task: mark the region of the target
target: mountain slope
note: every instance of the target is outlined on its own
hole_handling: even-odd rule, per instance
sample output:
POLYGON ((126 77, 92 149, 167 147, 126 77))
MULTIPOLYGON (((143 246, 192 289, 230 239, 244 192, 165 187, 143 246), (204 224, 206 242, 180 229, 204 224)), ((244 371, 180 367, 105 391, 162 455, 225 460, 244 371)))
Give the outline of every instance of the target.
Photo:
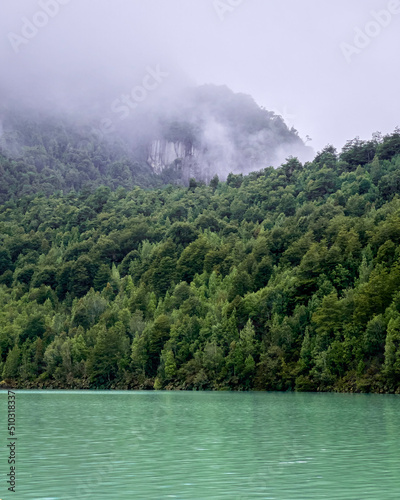
POLYGON ((120 187, 130 189, 135 186, 154 187, 168 182, 188 184, 191 177, 208 182, 216 175, 225 179, 230 172, 245 173, 272 165, 277 166, 289 155, 309 155, 310 151, 298 136, 296 131, 288 129, 281 118, 261 108, 248 96, 234 93, 225 87, 206 86, 188 90, 180 96, 147 108, 144 104, 142 109, 122 121, 116 120, 114 133, 101 134, 96 126, 98 120, 73 113, 69 115, 14 107, 4 108, 0 113, 0 146, 2 153, 0 160, 0 201, 38 192, 48 195, 60 190, 67 191, 106 185, 113 189, 120 187))
POLYGON ((78 193, 26 197, 0 205, 0 370, 9 384, 21 387, 46 387, 232 389, 400 392, 400 252, 400 154, 400 133, 369 141, 351 140, 340 156, 329 146, 304 165, 293 158, 277 169, 269 168, 245 176, 231 174, 223 184, 214 178, 209 186, 192 181, 189 188, 174 186, 157 189, 111 190, 105 187, 78 193))

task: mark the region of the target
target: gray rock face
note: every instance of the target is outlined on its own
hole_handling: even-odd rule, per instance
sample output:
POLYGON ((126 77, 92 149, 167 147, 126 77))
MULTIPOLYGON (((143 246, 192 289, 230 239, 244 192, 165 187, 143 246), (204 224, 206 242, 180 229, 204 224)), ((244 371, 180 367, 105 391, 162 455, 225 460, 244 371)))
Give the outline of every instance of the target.
POLYGON ((165 169, 175 163, 182 169, 182 173, 186 179, 196 175, 199 168, 202 163, 202 153, 191 144, 186 144, 181 141, 172 142, 165 139, 154 139, 149 146, 147 162, 158 175, 165 169))
POLYGON ((191 178, 208 182, 216 173, 222 181, 231 173, 245 173, 273 166, 278 166, 290 156, 297 156, 303 161, 309 160, 310 151, 294 129, 289 129, 281 117, 258 106, 250 96, 234 93, 227 88, 215 86, 204 86, 194 89, 173 104, 172 108, 160 113, 155 119, 155 125, 148 129, 150 133, 146 138, 144 153, 148 164, 156 174, 162 174, 166 169, 165 176, 173 178, 179 178, 186 183, 191 178))

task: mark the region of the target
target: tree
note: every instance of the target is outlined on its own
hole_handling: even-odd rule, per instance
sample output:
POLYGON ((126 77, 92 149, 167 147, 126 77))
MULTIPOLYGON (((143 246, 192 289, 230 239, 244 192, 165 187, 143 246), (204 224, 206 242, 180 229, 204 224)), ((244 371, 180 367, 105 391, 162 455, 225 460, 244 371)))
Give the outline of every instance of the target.
POLYGON ((57 284, 57 270, 55 266, 47 266, 40 271, 32 281, 32 286, 39 288, 42 284, 43 285, 49 286, 54 289, 57 284))
POLYGON ((123 365, 121 365, 126 355, 129 344, 123 324, 118 321, 114 326, 108 329, 104 327, 100 330, 93 350, 90 356, 88 364, 88 371, 91 381, 97 386, 102 386, 109 387, 112 382, 117 378, 123 365))
POLYGON ((33 265, 27 265, 21 269, 17 271, 16 276, 16 280, 27 285, 29 285, 34 274, 35 270, 35 266, 33 265))
POLYGON ((93 283, 94 289, 97 291, 101 291, 106 287, 108 282, 110 281, 111 275, 110 269, 108 265, 106 264, 101 264, 95 276, 93 283))
POLYGON ((142 333, 138 333, 134 338, 132 343, 132 347, 131 356, 133 369, 138 372, 139 372, 144 376, 145 372, 146 366, 148 362, 148 344, 146 336, 142 333))
POLYGON ((81 297, 86 294, 89 290, 93 283, 94 271, 95 267, 91 261, 87 256, 80 256, 73 266, 73 272, 71 277, 70 275, 71 290, 77 297, 81 297))
POLYGON ((352 167, 366 164, 372 161, 376 153, 377 148, 377 144, 373 141, 363 141, 356 137, 356 138, 347 142, 343 148, 340 155, 340 159, 348 163, 352 167))
POLYGON ((7 271, 12 269, 12 262, 11 258, 10 253, 7 249, 3 248, 1 249, 0 250, 0 275, 1 275, 7 271))
POLYGON ((160 355, 166 341, 168 340, 170 332, 170 322, 168 316, 162 314, 156 318, 153 325, 150 329, 149 334, 148 354, 147 367, 146 372, 151 376, 155 376, 160 362, 160 355))
POLYGON ((177 274, 176 269, 176 260, 169 257, 164 257, 157 264, 152 274, 151 281, 153 288, 158 296, 164 296, 165 294, 170 288, 172 284, 176 279, 177 274))
MULTIPOLYGON (((185 247, 186 246, 196 240, 198 235, 198 231, 190 224, 186 222, 175 222, 170 228, 167 235, 177 245, 181 245, 185 247)), ((175 247, 173 250, 175 251, 175 247)))
POLYGON ((3 379, 9 379, 16 378, 18 375, 20 363, 20 358, 21 352, 19 346, 15 345, 13 349, 9 353, 6 360, 3 371, 3 379))
POLYGON ((10 270, 6 270, 0 277, 0 285, 3 284, 7 286, 7 287, 11 287, 12 286, 13 278, 13 272, 10 270))
POLYGON ((254 358, 256 354, 257 346, 255 338, 255 329, 250 319, 240 333, 239 340, 232 341, 230 345, 230 351, 227 357, 227 365, 231 368, 234 377, 238 377, 238 380, 248 389, 252 384, 252 380, 255 373, 256 364, 254 358))
POLYGON ((289 157, 286 162, 286 163, 282 164, 281 168, 284 172, 288 180, 292 177, 295 172, 300 171, 303 167, 301 163, 298 159, 298 158, 293 157, 289 157))
POLYGON ((170 349, 162 352, 162 356, 164 363, 164 367, 166 379, 172 379, 176 376, 177 370, 177 368, 174 355, 172 350, 170 349))
POLYGON ((196 273, 200 273, 203 271, 205 255, 206 255, 209 248, 209 245, 207 241, 204 237, 199 237, 197 240, 187 246, 182 253, 180 258, 178 261, 178 273, 180 274, 181 280, 189 282, 193 279, 196 273))
POLYGON ((219 178, 217 174, 211 179, 209 186, 215 191, 219 184, 219 178))
POLYGON ((36 340, 37 337, 43 337, 46 330, 45 321, 44 317, 38 314, 29 318, 24 329, 23 330, 20 336, 21 344, 28 340, 36 340))
POLYGON ((385 357, 384 370, 387 377, 391 384, 392 384, 396 387, 400 385, 400 315, 395 316, 397 317, 391 319, 388 324, 385 348, 385 357))

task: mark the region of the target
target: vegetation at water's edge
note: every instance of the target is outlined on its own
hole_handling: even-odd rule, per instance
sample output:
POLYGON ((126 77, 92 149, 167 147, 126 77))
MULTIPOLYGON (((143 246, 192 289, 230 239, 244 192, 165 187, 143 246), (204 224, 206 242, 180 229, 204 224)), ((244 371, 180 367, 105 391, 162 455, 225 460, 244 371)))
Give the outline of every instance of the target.
POLYGON ((149 190, 100 187, 92 191, 47 196, 36 194, 5 202, 0 206, 0 332, 1 372, 6 382, 19 387, 146 388, 295 390, 400 392, 400 132, 367 142, 350 141, 339 156, 330 146, 317 155, 313 162, 302 165, 294 158, 275 171, 272 167, 244 177, 231 174, 225 184, 214 178, 208 186, 191 181, 189 188, 172 186, 149 190))

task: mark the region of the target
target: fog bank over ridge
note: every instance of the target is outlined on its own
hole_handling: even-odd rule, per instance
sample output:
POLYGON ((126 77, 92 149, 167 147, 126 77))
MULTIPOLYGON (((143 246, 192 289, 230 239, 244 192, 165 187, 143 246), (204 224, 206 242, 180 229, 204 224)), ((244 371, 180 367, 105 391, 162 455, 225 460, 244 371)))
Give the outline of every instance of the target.
POLYGON ((290 156, 298 156, 302 161, 311 160, 314 151, 305 145, 294 129, 289 129, 280 116, 259 107, 251 97, 244 94, 236 94, 225 86, 208 85, 177 90, 169 85, 161 88, 168 73, 148 68, 146 77, 127 94, 121 93, 114 101, 110 101, 104 86, 99 96, 92 89, 91 98, 85 101, 85 107, 81 108, 72 102, 75 95, 69 95, 71 105, 66 109, 64 99, 60 106, 55 92, 46 104, 24 103, 3 105, 3 115, 7 133, 1 142, 3 148, 11 155, 22 154, 23 148, 43 144, 46 149, 53 132, 50 123, 72 127, 78 136, 76 144, 70 143, 69 147, 93 151, 96 141, 105 144, 109 148, 115 143, 122 143, 128 159, 149 165, 157 175, 169 170, 173 177, 187 184, 191 177, 208 182, 216 175, 225 180, 230 172, 244 174, 271 166, 277 167, 290 156), (37 144, 30 134, 24 138, 20 127, 26 127, 26 122, 31 122, 40 132, 42 138, 37 144))
POLYGON ((398 42, 398 24, 400 17, 394 7, 395 1, 378 3, 374 0, 323 2, 316 0, 289 0, 285 3, 250 0, 239 2, 204 0, 84 0, 20 0, 16 2, 5 0, 0 8, 0 57, 3 67, 0 78, 0 107, 10 104, 37 108, 91 119, 102 133, 117 125, 125 112, 120 109, 131 105, 120 101, 136 88, 147 85, 145 99, 138 91, 136 114, 148 114, 152 102, 158 109, 172 100, 174 95, 180 96, 185 88, 207 84, 226 85, 235 92, 251 95, 259 105, 282 116, 289 127, 294 126, 303 140, 310 135, 315 152, 331 142, 340 150, 347 140, 358 135, 366 140, 377 130, 387 134, 399 124, 400 104, 397 98, 398 65, 392 64, 392 51, 398 42), (149 70, 157 73, 158 69, 167 76, 155 86, 148 79, 149 70), (369 36, 373 27, 377 36, 369 36))

